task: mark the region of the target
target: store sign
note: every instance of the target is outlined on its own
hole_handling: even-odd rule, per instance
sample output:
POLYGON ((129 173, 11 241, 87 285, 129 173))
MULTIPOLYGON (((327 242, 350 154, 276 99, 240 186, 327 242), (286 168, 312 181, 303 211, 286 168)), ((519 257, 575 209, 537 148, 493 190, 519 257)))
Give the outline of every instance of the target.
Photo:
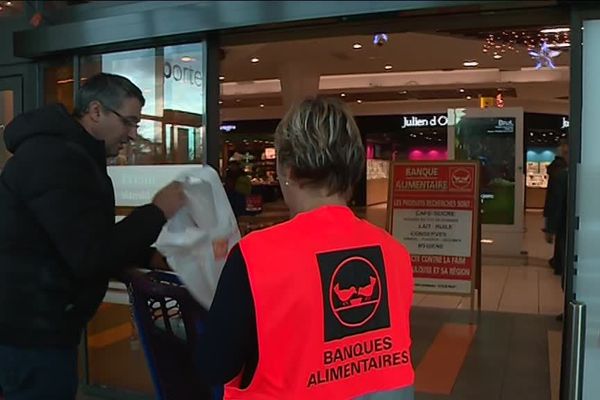
POLYGON ((165 79, 171 79, 177 82, 181 82, 190 84, 198 87, 202 87, 202 71, 194 69, 190 67, 182 67, 181 65, 167 61, 165 61, 163 74, 165 79))
POLYGON ((407 248, 412 258, 415 290, 420 291, 468 294, 472 293, 476 267, 479 180, 478 173, 478 164, 471 162, 432 162, 420 163, 398 162, 393 165, 392 169, 390 205, 388 204, 388 228, 393 236, 407 248))
POLYGON ((424 118, 421 116, 403 116, 403 122, 402 129, 413 127, 440 127, 447 126, 448 122, 448 119, 446 115, 440 115, 424 118))
POLYGON ((502 133, 511 134, 515 134, 515 119, 511 118, 506 119, 498 118, 495 125, 491 126, 487 128, 486 133, 491 134, 504 134, 502 133))

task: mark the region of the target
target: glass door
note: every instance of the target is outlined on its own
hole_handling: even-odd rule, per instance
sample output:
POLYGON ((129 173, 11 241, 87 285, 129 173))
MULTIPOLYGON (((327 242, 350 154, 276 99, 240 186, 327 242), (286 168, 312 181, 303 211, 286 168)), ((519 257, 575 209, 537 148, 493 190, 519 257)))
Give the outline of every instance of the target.
POLYGON ((573 9, 571 29, 571 116, 569 143, 569 167, 567 209, 567 258, 565 280, 565 325, 564 329, 561 383, 561 400, 590 400, 598 398, 600 391, 600 312, 600 247, 597 242, 600 235, 600 209, 597 202, 600 177, 600 136, 599 132, 600 116, 598 109, 600 102, 600 10, 592 6, 583 6, 573 9))
POLYGON ((17 115, 22 112, 23 105, 22 98, 22 79, 20 76, 0 77, 0 171, 10 156, 10 154, 5 146, 3 135, 5 126, 17 115))

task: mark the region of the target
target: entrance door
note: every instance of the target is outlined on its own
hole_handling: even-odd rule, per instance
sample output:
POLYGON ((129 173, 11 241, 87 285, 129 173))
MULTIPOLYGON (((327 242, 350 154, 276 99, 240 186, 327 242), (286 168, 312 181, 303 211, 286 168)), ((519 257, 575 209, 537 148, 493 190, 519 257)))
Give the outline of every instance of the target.
POLYGON ((571 106, 569 178, 567 246, 567 268, 565 291, 567 318, 565 322, 565 330, 562 361, 561 400, 587 400, 598 399, 600 387, 600 300, 600 207, 597 200, 600 179, 600 85, 600 9, 574 9, 571 30, 572 53, 571 82, 571 106), (570 305, 575 301, 585 304, 586 314, 581 318, 569 311, 580 309, 570 305), (582 329, 570 329, 574 326, 582 329))
POLYGON ((10 157, 10 153, 7 151, 4 143, 3 134, 5 126, 17 115, 23 111, 22 90, 22 76, 14 76, 4 77, 0 76, 0 170, 2 169, 6 161, 10 157))

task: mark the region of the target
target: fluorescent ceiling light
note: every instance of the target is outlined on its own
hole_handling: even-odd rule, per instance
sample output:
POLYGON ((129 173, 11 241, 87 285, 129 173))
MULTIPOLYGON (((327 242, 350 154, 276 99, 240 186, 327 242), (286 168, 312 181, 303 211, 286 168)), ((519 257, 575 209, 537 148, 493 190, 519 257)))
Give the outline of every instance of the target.
POLYGON ((570 28, 568 27, 557 27, 553 28, 547 28, 540 31, 540 33, 561 33, 570 32, 570 28))

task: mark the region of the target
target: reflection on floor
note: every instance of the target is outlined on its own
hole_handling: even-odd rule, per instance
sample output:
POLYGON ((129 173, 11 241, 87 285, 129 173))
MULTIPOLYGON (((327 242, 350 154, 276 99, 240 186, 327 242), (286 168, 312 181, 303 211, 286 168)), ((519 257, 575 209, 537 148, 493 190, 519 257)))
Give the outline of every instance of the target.
MULTIPOLYGON (((509 312, 531 314, 556 315, 562 312, 563 306, 562 292, 560 285, 560 280, 549 267, 536 267, 528 266, 520 267, 482 266, 482 311, 490 311, 509 312)), ((466 296, 421 294, 416 293, 414 299, 414 305, 420 307, 428 307, 466 309, 470 309, 470 297, 466 296)))
MULTIPOLYGON (((540 213, 527 213, 526 247, 533 262, 528 266, 485 265, 482 269, 482 313, 470 312, 470 298, 461 296, 432 295, 416 293, 412 315, 413 360, 417 373, 417 400, 478 400, 482 399, 503 400, 514 399, 557 400, 560 365, 561 324, 555 321, 554 316, 562 311, 562 294, 559 280, 545 262, 552 255, 552 247, 546 244, 541 233, 542 218, 540 213)), ((105 304, 89 326, 90 380, 94 385, 145 394, 152 399, 153 389, 142 350, 131 322, 129 307, 123 305, 105 304)), ((386 207, 374 206, 363 211, 365 218, 380 226, 385 226, 386 207)), ((286 213, 285 208, 268 210, 269 217, 280 218, 286 213)), ((82 394, 77 400, 95 400, 100 398, 82 394)), ((127 395, 115 398, 132 398, 127 395)))
MULTIPOLYGON (((525 246, 534 265, 524 266, 505 266, 483 265, 482 270, 482 310, 531 314, 556 315, 563 311, 563 297, 560 282, 560 277, 554 275, 547 262, 552 256, 553 248, 545 242, 541 229, 543 225, 543 218, 541 212, 531 211, 526 213, 526 225, 525 246)), ((470 309, 470 297, 464 296, 438 295, 417 294, 414 300, 414 306, 465 309, 470 309)), ((378 226, 385 227, 387 215, 386 204, 368 207, 365 214, 366 219, 378 226)))
MULTIPOLYGON (((411 318, 413 343, 412 348, 413 361, 417 374, 417 400, 480 400, 484 399, 501 400, 517 399, 540 400, 554 399, 551 395, 551 383, 556 384, 558 378, 557 369, 557 356, 560 352, 560 324, 551 316, 490 312, 473 313, 469 311, 450 309, 417 307, 413 310, 411 318)), ((134 382, 150 382, 141 350, 131 346, 131 339, 115 337, 115 343, 104 342, 103 347, 94 349, 94 358, 95 381, 111 387, 132 388, 134 382), (104 371, 103 375, 98 375, 99 371, 104 371)), ((110 319, 109 315, 115 315, 109 307, 102 310, 103 317, 110 319)), ((95 400, 100 398, 81 394, 78 400, 95 400)))

